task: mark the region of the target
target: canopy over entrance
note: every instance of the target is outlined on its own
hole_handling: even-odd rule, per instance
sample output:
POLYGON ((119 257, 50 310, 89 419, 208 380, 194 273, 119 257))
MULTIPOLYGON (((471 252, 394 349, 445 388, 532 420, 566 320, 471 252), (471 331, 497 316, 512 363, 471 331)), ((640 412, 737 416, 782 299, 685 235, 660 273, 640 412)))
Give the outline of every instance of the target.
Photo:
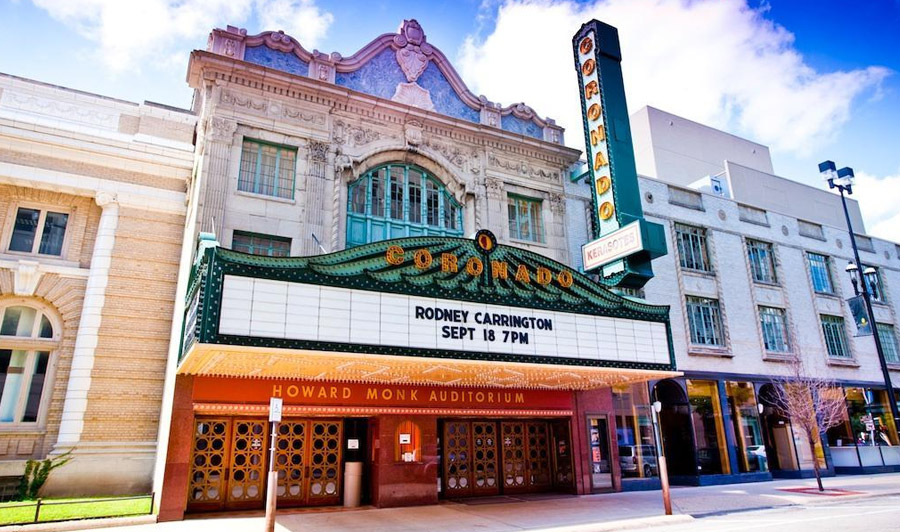
POLYGON ((178 371, 182 374, 214 376, 456 386, 582 390, 673 376, 675 369, 667 307, 650 305, 617 295, 569 267, 532 252, 498 244, 491 233, 481 230, 473 240, 447 237, 415 237, 373 243, 330 254, 308 257, 276 258, 249 255, 214 247, 206 249, 194 270, 188 296, 183 349, 178 371))

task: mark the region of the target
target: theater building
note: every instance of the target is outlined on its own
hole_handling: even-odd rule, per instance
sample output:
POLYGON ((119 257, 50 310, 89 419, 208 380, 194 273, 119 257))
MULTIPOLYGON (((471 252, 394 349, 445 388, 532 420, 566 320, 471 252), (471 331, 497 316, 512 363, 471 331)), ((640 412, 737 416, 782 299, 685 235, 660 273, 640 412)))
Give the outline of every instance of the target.
MULTIPOLYGON (((233 27, 212 31, 207 50, 192 52, 188 73, 198 117, 197 170, 189 192, 196 201, 200 242, 186 295, 183 344, 169 379, 175 384, 159 462, 160 520, 180 519, 186 513, 263 507, 271 425, 266 420, 270 396, 284 400, 284 419, 277 427, 276 460, 279 506, 335 505, 361 477, 361 501, 381 507, 433 503, 440 499, 546 491, 585 493, 621 488, 611 388, 675 376, 667 307, 639 303, 611 292, 569 266, 564 179, 580 153, 562 145, 563 130, 522 103, 504 107, 470 92, 443 54, 428 42, 418 22, 411 20, 348 57, 308 50, 279 31, 252 36, 233 27)), ((627 420, 649 419, 645 411, 627 420)))

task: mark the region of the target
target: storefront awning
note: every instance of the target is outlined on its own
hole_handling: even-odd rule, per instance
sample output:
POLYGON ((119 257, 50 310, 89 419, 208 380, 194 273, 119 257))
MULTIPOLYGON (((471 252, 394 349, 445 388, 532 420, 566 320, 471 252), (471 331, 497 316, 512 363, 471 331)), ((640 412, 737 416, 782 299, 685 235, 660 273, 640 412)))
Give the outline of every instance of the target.
POLYGON ((270 379, 285 379, 388 384, 403 384, 565 390, 584 390, 678 376, 680 372, 622 368, 473 360, 320 351, 197 343, 193 345, 180 364, 178 373, 184 375, 270 379))

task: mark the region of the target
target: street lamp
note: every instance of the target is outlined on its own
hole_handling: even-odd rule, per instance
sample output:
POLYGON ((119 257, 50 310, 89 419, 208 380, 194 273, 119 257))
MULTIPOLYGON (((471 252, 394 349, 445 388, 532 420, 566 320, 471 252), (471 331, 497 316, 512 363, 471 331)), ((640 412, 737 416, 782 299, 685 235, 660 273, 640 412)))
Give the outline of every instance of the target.
POLYGON ((867 267, 863 270, 844 194, 851 195, 854 178, 853 168, 845 167, 837 170, 834 162, 829 160, 819 164, 819 172, 828 183, 830 189, 838 188, 840 195, 854 255, 854 260, 849 263, 845 270, 850 275, 855 294, 859 295, 861 290, 869 320, 872 324, 872 328, 875 345, 887 391, 890 411, 896 423, 900 418, 891 378, 878 332, 877 324, 874 320, 874 315, 870 294, 877 298, 877 271, 871 267, 867 267))
POLYGON ((672 515, 672 510, 666 459, 662 445, 659 422, 659 414, 662 408, 662 402, 658 400, 652 403, 651 408, 651 415, 654 431, 654 437, 657 451, 658 469, 661 484, 665 513, 667 515, 672 515))

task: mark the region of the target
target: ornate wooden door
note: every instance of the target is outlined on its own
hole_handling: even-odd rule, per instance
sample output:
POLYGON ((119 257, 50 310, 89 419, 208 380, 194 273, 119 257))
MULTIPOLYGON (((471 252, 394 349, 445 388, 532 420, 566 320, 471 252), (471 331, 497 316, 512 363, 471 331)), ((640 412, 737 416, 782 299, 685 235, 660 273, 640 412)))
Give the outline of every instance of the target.
POLYGON ((444 493, 449 498, 470 495, 472 491, 470 441, 470 422, 449 420, 444 423, 443 445, 444 493))
POLYGON ((307 505, 326 505, 338 503, 340 494, 342 421, 313 420, 309 422, 309 443, 308 466, 309 476, 307 505))
POLYGON ((520 490, 528 487, 525 433, 525 423, 517 420, 512 422, 501 422, 502 468, 504 490, 520 490))
POLYGON ((308 428, 308 421, 288 421, 279 423, 275 457, 275 467, 278 474, 277 495, 278 499, 277 504, 287 506, 297 506, 305 503, 307 494, 307 480, 305 472, 307 466, 306 443, 308 428))
POLYGON ((528 483, 529 487, 538 488, 549 486, 551 482, 550 463, 549 434, 547 422, 541 421, 531 421, 526 423, 527 438, 528 474, 528 483))
POLYGON ((499 475, 499 458, 497 454, 497 423, 492 421, 473 421, 471 425, 472 442, 473 450, 472 455, 473 493, 480 495, 498 495, 500 486, 499 475))
POLYGON ((192 447, 191 470, 189 481, 188 509, 200 510, 207 509, 219 509, 223 507, 227 486, 226 480, 228 469, 227 457, 231 431, 231 419, 195 419, 192 447))
POLYGON ((228 478, 228 487, 226 503, 226 508, 233 509, 260 507, 264 503, 266 480, 266 460, 268 437, 268 422, 264 419, 234 419, 232 423, 232 440, 230 458, 231 469, 228 478))
MULTIPOLYGON (((265 419, 221 418, 208 419, 200 418, 195 421, 189 489, 188 511, 257 508, 263 507, 265 496, 267 463, 269 443, 268 423, 265 419)), ((280 505, 291 506, 338 504, 340 495, 342 420, 299 420, 291 419, 279 424, 274 466, 278 474, 277 493, 280 505)))

